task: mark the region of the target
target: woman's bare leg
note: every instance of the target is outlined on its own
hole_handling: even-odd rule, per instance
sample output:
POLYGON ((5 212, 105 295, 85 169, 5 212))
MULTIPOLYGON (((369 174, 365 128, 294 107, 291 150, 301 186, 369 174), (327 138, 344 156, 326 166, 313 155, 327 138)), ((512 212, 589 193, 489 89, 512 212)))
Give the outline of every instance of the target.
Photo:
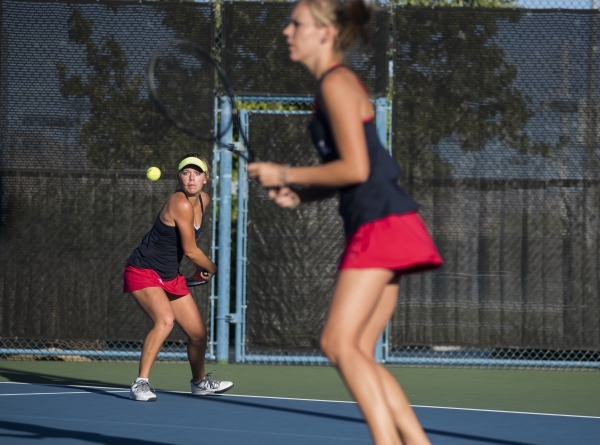
POLYGON ((140 360, 138 377, 143 378, 148 378, 152 367, 164 342, 170 333, 174 325, 175 317, 168 298, 163 289, 158 287, 151 287, 132 292, 133 298, 152 321, 155 324, 146 337, 144 341, 140 360))
MULTIPOLYGON (((430 443, 404 393, 397 381, 387 370, 384 366, 377 364, 379 378, 382 386, 385 387, 385 394, 388 405, 392 412, 395 422, 404 444, 409 445, 429 445, 430 443)), ((360 339, 360 348, 364 353, 373 355, 377 341, 395 310, 399 286, 397 282, 392 282, 385 287, 377 306, 369 319, 360 339)))
POLYGON ((194 381, 201 381, 205 376, 205 356, 207 345, 207 332, 203 321, 197 306, 191 295, 189 295, 172 300, 171 303, 175 316, 175 321, 182 329, 188 338, 187 347, 188 358, 192 373, 192 377, 194 381))
POLYGON ((340 272, 321 338, 321 349, 337 368, 364 415, 376 445, 397 445, 401 444, 394 417, 388 404, 383 383, 379 376, 378 366, 373 357, 373 348, 367 354, 360 346, 363 333, 378 306, 384 289, 393 277, 393 272, 385 269, 348 269, 340 272))

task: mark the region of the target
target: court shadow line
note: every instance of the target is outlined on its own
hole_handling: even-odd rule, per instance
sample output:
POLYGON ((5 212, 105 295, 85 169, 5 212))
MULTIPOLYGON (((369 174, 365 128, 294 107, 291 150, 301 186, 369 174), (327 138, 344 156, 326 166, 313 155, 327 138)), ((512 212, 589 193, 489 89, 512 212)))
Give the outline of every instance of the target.
POLYGON ((110 445, 171 445, 166 442, 160 442, 142 439, 111 436, 103 434, 74 431, 50 427, 13 422, 0 421, 0 429, 18 431, 29 434, 30 435, 7 434, 0 432, 0 437, 6 437, 26 439, 74 439, 87 442, 110 445))
POLYGON ((22 383, 58 384, 67 385, 107 386, 128 388, 129 387, 122 384, 103 381, 68 377, 64 377, 40 373, 37 373, 4 368, 0 366, 0 375, 10 381, 22 383))
POLYGON ((468 434, 460 433, 456 433, 438 430, 430 428, 424 428, 425 432, 429 434, 433 434, 441 436, 451 437, 469 440, 475 440, 492 444, 503 445, 539 445, 537 444, 500 439, 496 439, 487 437, 468 434))
POLYGON ((69 378, 45 374, 35 373, 20 371, 10 370, 0 367, 0 376, 1 376, 12 382, 35 384, 72 389, 77 385, 79 390, 110 396, 118 398, 128 399, 130 397, 108 392, 107 389, 115 388, 130 389, 120 384, 113 386, 106 386, 106 390, 101 388, 105 385, 108 385, 109 383, 96 380, 80 379, 69 378))
MULTIPOLYGON (((294 414, 299 414, 351 422, 366 424, 363 418, 359 418, 325 413, 319 413, 302 409, 272 406, 236 399, 217 396, 205 396, 206 400, 221 403, 236 405, 241 405, 256 408, 288 412, 294 414)), ((498 445, 538 445, 536 444, 507 440, 462 433, 456 433, 429 428, 424 428, 426 433, 449 437, 459 438, 467 440, 478 441, 498 445)), ((189 394, 173 393, 169 393, 182 395, 188 397, 197 397, 189 394)))
MULTIPOLYGON (((80 379, 61 377, 51 375, 18 371, 13 370, 0 367, 0 375, 11 381, 22 383, 35 383, 61 387, 67 387, 73 390, 73 385, 99 386, 106 385, 110 385, 110 383, 97 380, 80 379)), ((359 423, 365 423, 362 417, 358 418, 324 413, 317 413, 306 410, 290 408, 275 407, 257 403, 231 399, 224 397, 216 396, 205 396, 204 399, 221 403, 226 403, 235 404, 277 411, 283 411, 291 413, 321 417, 344 421, 359 423)), ((424 428, 427 433, 471 440, 477 440, 497 445, 538 445, 529 443, 510 441, 479 436, 470 435, 462 433, 455 433, 428 428, 424 428)), ((124 396, 108 392, 99 388, 81 388, 79 389, 129 400, 128 396, 124 396)), ((164 392, 173 395, 188 397, 197 397, 190 394, 158 390, 158 392, 164 392)), ((128 387, 118 384, 113 384, 113 388, 119 388, 128 389, 128 387)))
MULTIPOLYGON (((95 388, 76 386, 69 386, 53 384, 45 385, 45 386, 62 387, 72 389, 76 389, 81 391, 113 397, 117 398, 122 399, 130 400, 128 392, 127 395, 119 394, 113 392, 107 391, 112 388, 101 389, 103 388, 95 388)), ((130 388, 123 388, 124 390, 127 389, 127 390, 130 388)))
MULTIPOLYGON (((203 396, 202 398, 208 401, 213 402, 235 405, 239 405, 268 410, 288 412, 288 413, 306 415, 316 417, 328 418, 333 420, 348 421, 348 422, 361 423, 365 424, 364 420, 361 418, 333 414, 323 413, 295 408, 271 406, 254 402, 250 402, 237 399, 229 398, 218 396, 203 396)), ((193 396, 190 394, 179 394, 187 397, 200 398, 197 396, 193 396)), ((179 393, 168 393, 171 394, 177 394, 179 393)))

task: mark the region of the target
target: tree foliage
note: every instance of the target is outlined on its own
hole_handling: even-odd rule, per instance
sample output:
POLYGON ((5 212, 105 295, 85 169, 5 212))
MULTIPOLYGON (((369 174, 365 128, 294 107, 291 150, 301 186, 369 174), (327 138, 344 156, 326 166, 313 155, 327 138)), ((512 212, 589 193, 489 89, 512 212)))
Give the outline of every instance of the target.
MULTIPOLYGON (((493 140, 521 152, 547 155, 554 148, 549 143, 531 140, 524 128, 533 115, 529 98, 516 88, 517 69, 507 62, 504 52, 497 40, 500 21, 519 21, 521 14, 518 10, 497 8, 495 13, 476 13, 477 9, 439 8, 396 8, 394 79, 393 93, 394 111, 393 123, 395 152, 411 176, 451 175, 451 168, 434 150, 435 146, 447 138, 455 138, 466 152, 480 150, 493 140)), ((85 49, 85 73, 69 67, 68 61, 56 63, 62 95, 66 98, 87 104, 84 123, 80 137, 94 166, 103 168, 134 168, 172 165, 177 154, 188 151, 196 151, 199 142, 175 129, 162 116, 148 98, 143 75, 132 67, 121 43, 112 35, 94 36, 94 22, 75 7, 69 21, 69 40, 85 49)), ((176 36, 202 42, 212 41, 213 29, 207 10, 188 3, 178 7, 171 4, 155 9, 163 14, 162 25, 176 36)), ((264 66, 280 66, 285 55, 280 48, 273 50, 273 41, 263 41, 264 49, 254 37, 238 42, 239 38, 234 42, 228 42, 223 54, 236 60, 236 45, 250 45, 251 50, 242 51, 246 58, 258 54, 266 54, 264 66)), ((511 1, 491 2, 441 2, 434 5, 455 6, 511 6, 511 1)), ((273 103, 256 103, 243 105, 251 109, 271 108, 273 103)), ((244 70, 237 70, 236 77, 247 75, 244 70)), ((301 103, 289 107, 301 108, 301 103)))
POLYGON ((519 21, 519 11, 504 11, 482 14, 473 10, 460 14, 450 13, 446 10, 409 9, 397 11, 394 104, 394 140, 398 155, 410 176, 451 176, 451 169, 432 148, 447 138, 455 139, 465 151, 478 151, 494 140, 523 153, 548 155, 553 147, 544 141, 533 141, 523 129, 534 114, 530 106, 531 100, 516 87, 517 69, 506 60, 504 51, 497 41, 499 21, 519 21))
MULTIPOLYGON (((94 21, 86 16, 76 7, 69 18, 69 40, 85 48, 85 69, 69 69, 69 63, 62 61, 56 63, 61 92, 64 98, 75 101, 84 101, 86 119, 80 134, 81 142, 86 149, 91 163, 98 168, 141 168, 152 165, 172 167, 176 159, 184 152, 198 151, 199 143, 205 151, 206 145, 176 130, 160 113, 155 105, 148 97, 145 79, 139 67, 132 67, 121 43, 113 35, 94 36, 94 21)), ((174 8, 165 10, 163 23, 174 31, 176 36, 195 39, 206 36, 206 28, 201 25, 207 22, 206 17, 192 8, 180 9, 174 8)))

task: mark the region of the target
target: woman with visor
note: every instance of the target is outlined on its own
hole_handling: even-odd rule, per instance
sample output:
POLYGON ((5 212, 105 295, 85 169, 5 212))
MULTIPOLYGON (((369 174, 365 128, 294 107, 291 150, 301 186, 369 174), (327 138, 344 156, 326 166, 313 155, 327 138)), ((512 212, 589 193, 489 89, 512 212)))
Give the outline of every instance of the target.
POLYGON ((207 331, 198 308, 186 284, 186 279, 179 272, 180 263, 184 255, 195 265, 194 279, 208 282, 216 272, 216 266, 197 245, 196 241, 202 230, 202 217, 210 203, 210 197, 203 189, 209 179, 208 163, 204 158, 195 154, 187 154, 178 163, 178 187, 163 206, 150 230, 127 260, 124 276, 124 292, 131 294, 138 305, 153 322, 153 326, 144 341, 140 360, 138 377, 131 385, 130 398, 137 401, 156 401, 156 395, 151 389, 148 380, 151 368, 175 323, 179 325, 187 337, 187 352, 192 374, 191 391, 192 395, 205 395, 222 393, 233 387, 233 382, 212 380, 205 372, 205 355, 207 344, 207 331))

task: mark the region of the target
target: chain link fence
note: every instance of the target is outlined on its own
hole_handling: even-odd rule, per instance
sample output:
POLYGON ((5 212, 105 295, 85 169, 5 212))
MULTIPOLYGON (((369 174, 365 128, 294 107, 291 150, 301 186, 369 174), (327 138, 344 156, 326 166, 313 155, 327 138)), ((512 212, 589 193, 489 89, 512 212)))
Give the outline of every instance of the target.
POLYGON ((546 9, 577 10, 596 10, 600 8, 600 3, 596 0, 465 0, 401 0, 399 1, 385 1, 379 3, 386 5, 390 3, 394 5, 415 7, 444 8, 494 8, 517 9, 546 9))
MULTIPOLYGON (((597 12, 572 6, 570 11, 535 11, 535 4, 437 4, 435 9, 389 4, 372 21, 372 45, 352 52, 348 59, 376 99, 387 100, 392 113, 380 116, 380 134, 387 134, 388 148, 404 169, 402 184, 416 199, 447 264, 440 270, 403 279, 399 306, 381 342, 380 360, 404 365, 529 367, 595 369, 599 368, 600 320, 598 289, 597 115, 598 107, 597 12)), ((3 0, 0 64, 1 231, 0 357, 18 359, 135 360, 149 323, 120 288, 123 262, 148 228, 175 182, 148 183, 142 175, 153 164, 174 175, 173 161, 184 151, 211 150, 172 129, 148 102, 143 71, 153 47, 172 36, 186 37, 213 48, 234 81, 242 109, 248 111, 248 134, 259 158, 305 166, 318 162, 306 131, 314 85, 302 69, 287 62, 285 43, 280 34, 290 12, 290 3, 54 2, 3 0)), ((243 283, 237 287, 244 295, 237 308, 237 349, 243 362, 327 364, 318 350, 318 340, 344 241, 335 200, 309 204, 289 213, 278 210, 253 183, 239 205, 248 210, 244 233, 243 283)), ((184 335, 177 330, 169 339, 159 360, 185 359, 184 335)), ((211 313, 216 296, 200 287, 195 296, 204 315, 211 313)), ((214 244, 206 229, 200 246, 208 252, 214 244)))
MULTIPOLYGON (((212 147, 202 145, 173 128, 149 100, 145 83, 145 68, 153 48, 169 37, 186 37, 212 46, 213 13, 211 5, 77 2, 1 1, 0 98, 0 353, 0 357, 59 357, 132 358, 150 328, 150 322, 129 296, 122 293, 125 261, 152 224, 161 207, 176 187, 176 161, 182 154, 201 150, 212 153, 212 147), (164 177, 153 184, 144 177, 148 166, 159 166, 164 177)), ((208 286, 192 291, 204 315, 210 319, 213 303, 208 286)), ((201 248, 211 252, 212 215, 205 215, 201 248)), ((184 333, 176 327, 169 338, 173 348, 185 353, 184 333)), ((194 269, 186 262, 182 270, 187 273, 194 269)))
MULTIPOLYGON (((394 10, 391 152, 404 168, 402 183, 422 205, 421 211, 447 263, 441 271, 404 278, 399 305, 384 337, 382 358, 387 364, 522 367, 597 369, 600 317, 595 260, 598 228, 596 182, 597 137, 596 132, 597 64, 594 48, 597 43, 596 13, 547 11, 527 12, 514 9, 424 9, 398 8, 394 10)), ((343 246, 334 202, 313 203, 288 214, 277 209, 251 183, 248 201, 248 256, 245 361, 264 363, 328 363, 318 352, 318 338, 335 274, 334 268, 343 246)), ((308 117, 275 112, 251 115, 249 125, 252 145, 264 151, 263 158, 303 165, 317 162, 305 130, 308 117)))

